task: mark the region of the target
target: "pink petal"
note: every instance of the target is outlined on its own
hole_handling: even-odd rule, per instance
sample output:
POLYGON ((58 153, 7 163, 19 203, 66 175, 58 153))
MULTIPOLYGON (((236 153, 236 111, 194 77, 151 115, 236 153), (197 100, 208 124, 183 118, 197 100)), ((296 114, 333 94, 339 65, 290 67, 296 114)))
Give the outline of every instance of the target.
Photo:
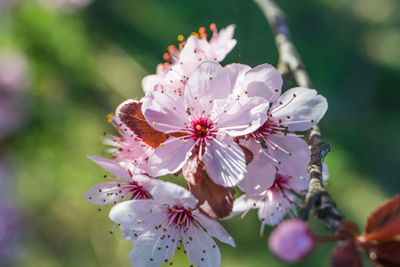
POLYGON ((224 99, 231 93, 231 89, 228 75, 218 63, 209 61, 201 64, 195 69, 186 86, 184 96, 186 105, 199 116, 206 112, 205 116, 209 115, 214 104, 214 100, 220 99, 224 99))
POLYGON ((279 147, 285 150, 277 149, 277 150, 270 148, 268 149, 268 153, 274 158, 279 161, 281 161, 281 164, 276 164, 277 169, 278 167, 278 172, 284 173, 284 174, 296 177, 304 177, 308 175, 307 170, 307 166, 310 160, 311 152, 307 144, 304 140, 299 137, 293 136, 273 136, 269 135, 267 140, 271 140, 274 143, 279 147), (286 151, 292 154, 290 155, 284 151, 286 151))
POLYGON ((145 175, 134 175, 133 180, 135 181, 147 191, 149 192, 156 186, 161 183, 163 182, 159 180, 154 178, 151 178, 145 175))
POLYGON ((106 183, 101 183, 94 186, 88 191, 84 194, 88 201, 96 205, 101 205, 99 206, 107 205, 112 203, 117 202, 122 198, 122 195, 118 193, 120 189, 117 182, 104 182, 106 183))
POLYGON ((210 42, 210 53, 212 54, 209 59, 214 59, 215 57, 218 62, 222 61, 229 52, 233 49, 237 42, 233 37, 234 33, 235 27, 234 25, 230 25, 225 28, 220 30, 216 39, 212 39, 210 42))
POLYGON ((120 225, 120 230, 122 234, 124 239, 130 241, 131 243, 135 243, 136 239, 143 233, 143 231, 133 230, 126 226, 120 225))
POLYGON ((143 78, 142 83, 142 87, 145 93, 152 92, 158 90, 162 87, 168 87, 168 84, 166 84, 166 78, 159 74, 154 74, 152 75, 148 75, 143 78))
POLYGON ((139 236, 135 242, 135 245, 130 254, 130 259, 133 266, 144 267, 151 267, 163 265, 165 261, 172 257, 174 253, 176 248, 177 242, 171 242, 171 239, 165 238, 161 239, 161 236, 165 233, 162 231, 152 232, 148 231, 139 236))
POLYGON ((173 137, 169 137, 165 143, 156 148, 153 154, 149 157, 148 164, 148 172, 151 176, 156 177, 171 173, 175 173, 181 169, 188 158, 190 157, 195 141, 192 139, 185 140, 173 137))
POLYGON ((244 179, 237 185, 244 191, 249 194, 259 194, 271 187, 275 179, 276 168, 271 159, 269 158, 262 152, 260 144, 253 139, 250 139, 242 144, 253 152, 253 159, 247 167, 247 172, 244 179))
POLYGON ((244 91, 246 91, 249 97, 256 96, 262 97, 271 102, 275 102, 280 95, 283 82, 282 78, 279 72, 272 66, 268 64, 263 64, 257 66, 246 73, 244 79, 240 84, 240 88, 244 91))
POLYGON ((162 205, 167 204, 171 207, 175 206, 179 207, 190 208, 195 208, 197 204, 198 200, 195 198, 191 192, 178 185, 168 182, 162 182, 154 188, 151 192, 154 198, 158 203, 162 205))
POLYGON ((258 210, 258 216, 261 221, 262 219, 262 224, 267 225, 274 226, 278 224, 282 221, 284 217, 292 206, 288 200, 282 195, 281 191, 277 191, 274 189, 270 189, 267 194, 267 199, 258 202, 259 209, 258 210))
POLYGON ((287 126, 289 131, 304 131, 310 129, 313 125, 317 124, 324 115, 328 107, 326 98, 321 95, 318 95, 316 90, 299 87, 293 88, 287 91, 279 97, 278 101, 282 102, 283 108, 277 107, 272 107, 272 114, 274 118, 282 118, 284 122, 281 124, 287 126), (291 119, 286 119, 288 115, 291 119), (292 123, 297 121, 299 123, 292 123), (285 122, 290 122, 286 124, 285 122))
POLYGON ((218 247, 215 242, 210 236, 210 235, 200 228, 192 227, 184 238, 183 243, 189 259, 189 261, 197 266, 220 266, 221 259, 221 255, 218 247))
POLYGON ((226 65, 224 68, 225 72, 228 74, 231 86, 235 90, 232 92, 237 93, 241 92, 243 93, 240 87, 240 83, 245 77, 246 72, 248 72, 251 68, 252 67, 243 64, 233 63, 232 64, 226 65))
POLYGON ((245 156, 243 150, 234 142, 232 138, 228 137, 223 137, 225 138, 219 140, 218 142, 214 140, 210 140, 209 144, 206 148, 206 151, 203 157, 203 161, 208 175, 216 184, 221 185, 227 187, 231 187, 236 185, 243 179, 246 172, 246 167, 245 156))
POLYGON ((175 132, 185 128, 185 123, 187 122, 186 113, 182 97, 175 94, 169 93, 160 89, 161 90, 154 91, 147 93, 142 105, 142 112, 148 123, 155 129, 159 131, 167 133, 171 132, 175 132))
POLYGON ((218 123, 217 127, 221 130, 234 137, 239 136, 245 135, 253 132, 263 125, 268 118, 267 111, 269 107, 269 103, 265 99, 260 97, 242 98, 241 101, 235 101, 234 97, 230 96, 228 99, 226 104, 221 108, 219 108, 213 112, 213 116, 211 118, 214 122, 218 123))
POLYGON ((206 60, 210 60, 209 54, 210 46, 206 39, 200 39, 194 36, 190 36, 186 41, 186 43, 179 56, 179 60, 185 67, 185 72, 190 75, 193 71, 199 64, 201 62, 206 60), (202 61, 198 60, 201 58, 202 61))
POLYGON ((88 156, 88 158, 95 162, 97 164, 108 172, 114 175, 119 178, 122 178, 130 181, 131 177, 128 171, 123 167, 116 162, 112 160, 108 159, 98 156, 88 156))
POLYGON ((254 209, 258 207, 258 201, 261 197, 261 195, 252 195, 244 194, 235 200, 232 212, 230 216, 227 218, 230 218, 240 214, 246 214, 249 210, 254 209))
POLYGON ((194 213, 200 223, 207 231, 207 233, 216 238, 220 241, 224 243, 228 244, 234 247, 235 247, 235 243, 233 239, 229 234, 224 228, 224 227, 215 220, 213 220, 199 212, 194 213))

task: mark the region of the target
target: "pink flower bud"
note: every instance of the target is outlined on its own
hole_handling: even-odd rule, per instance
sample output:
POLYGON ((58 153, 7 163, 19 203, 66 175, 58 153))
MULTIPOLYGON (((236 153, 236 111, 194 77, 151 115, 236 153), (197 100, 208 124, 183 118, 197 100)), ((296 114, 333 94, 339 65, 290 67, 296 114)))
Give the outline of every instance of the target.
POLYGON ((284 261, 289 262, 294 262, 299 261, 306 257, 313 249, 316 243, 314 235, 311 230, 306 223, 300 220, 296 219, 290 219, 280 224, 271 234, 269 238, 269 247, 272 252, 279 258, 284 261))

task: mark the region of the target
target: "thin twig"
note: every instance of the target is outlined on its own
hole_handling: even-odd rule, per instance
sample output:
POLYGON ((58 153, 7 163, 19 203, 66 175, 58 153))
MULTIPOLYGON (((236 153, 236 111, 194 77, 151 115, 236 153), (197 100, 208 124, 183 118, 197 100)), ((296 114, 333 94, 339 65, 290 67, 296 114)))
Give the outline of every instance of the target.
MULTIPOLYGON (((307 132, 308 139, 308 143, 311 147, 311 158, 307 169, 310 174, 310 183, 308 191, 306 195, 304 207, 300 212, 300 217, 304 220, 308 219, 310 211, 314 208, 314 212, 318 218, 325 221, 325 226, 332 231, 336 230, 343 218, 340 212, 336 209, 336 205, 334 201, 327 191, 323 188, 322 171, 323 160, 330 149, 329 145, 323 140, 318 126, 315 126, 307 132)), ((275 40, 279 54, 278 69, 282 75, 285 82, 293 77, 298 85, 307 88, 312 88, 313 86, 309 76, 299 55, 292 41, 287 18, 285 14, 273 0, 254 0, 262 10, 275 34, 275 40)))

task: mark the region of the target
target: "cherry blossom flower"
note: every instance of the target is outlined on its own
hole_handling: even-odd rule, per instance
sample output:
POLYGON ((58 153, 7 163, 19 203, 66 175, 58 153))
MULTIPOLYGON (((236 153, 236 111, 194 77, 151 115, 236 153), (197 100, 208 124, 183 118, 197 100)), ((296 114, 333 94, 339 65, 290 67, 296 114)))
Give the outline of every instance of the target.
POLYGON ((145 92, 148 92, 161 87, 165 90, 179 95, 183 95, 184 89, 186 84, 196 67, 204 61, 210 61, 221 62, 225 57, 233 48, 236 44, 236 40, 233 39, 234 29, 234 25, 231 25, 218 32, 214 23, 209 26, 213 33, 209 41, 207 39, 207 35, 203 26, 199 30, 199 34, 195 33, 185 41, 183 36, 179 36, 178 40, 182 41, 178 48, 172 45, 168 47, 168 53, 164 53, 165 64, 160 64, 157 68, 157 74, 149 75, 144 78, 142 82, 142 86, 145 92))
POLYGON ((160 181, 141 174, 139 169, 137 169, 137 173, 132 173, 130 170, 123 167, 114 161, 97 156, 91 156, 90 159, 108 172, 114 175, 116 178, 104 176, 112 181, 98 184, 93 187, 87 192, 86 191, 85 196, 92 204, 103 206, 113 203, 115 204, 123 199, 150 199, 151 197, 150 190, 156 185, 161 182, 160 181))
POLYGON ((272 252, 278 257, 283 260, 287 262, 296 262, 301 260, 305 258, 314 248, 317 242, 313 232, 307 225, 306 223, 300 220, 296 219, 292 219, 284 222, 277 227, 271 234, 269 238, 269 247, 272 252))
POLYGON ((232 90, 227 74, 219 64, 214 62, 204 62, 194 71, 185 88, 185 93, 183 98, 163 90, 156 90, 147 93, 142 106, 142 111, 149 124, 157 131, 170 134, 169 138, 157 148, 149 158, 148 174, 155 177, 171 173, 175 173, 180 170, 192 153, 198 153, 207 173, 216 184, 227 186, 234 186, 243 179, 246 169, 246 165, 244 152, 232 137, 245 135, 253 132, 261 126, 267 118, 266 114, 269 104, 264 98, 258 97, 248 98, 239 102, 237 98, 231 95, 232 90))
POLYGON ((297 215, 296 207, 302 205, 302 200, 295 194, 302 195, 306 194, 309 184, 309 174, 305 173, 303 176, 297 177, 293 177, 276 173, 274 184, 267 190, 261 194, 257 195, 251 195, 247 194, 243 195, 236 200, 235 199, 232 215, 234 215, 242 213, 241 219, 252 209, 258 209, 258 216, 261 221, 260 235, 263 236, 265 225, 275 226, 281 222, 287 214, 293 216, 297 215))
POLYGON ((110 217, 115 223, 119 224, 127 229, 143 231, 137 238, 133 249, 130 254, 130 258, 133 266, 158 266, 168 261, 172 262, 173 255, 176 249, 184 249, 188 256, 190 262, 198 266, 219 266, 221 259, 220 251, 212 237, 218 238, 221 242, 235 246, 233 239, 219 223, 200 213, 196 208, 197 200, 190 192, 179 186, 168 182, 163 182, 155 187, 150 193, 154 196, 154 200, 132 200, 123 202, 113 207, 110 213, 110 217))
POLYGON ((246 178, 239 186, 247 193, 256 194, 265 190, 273 183, 275 176, 275 169, 292 176, 298 176, 305 172, 310 156, 310 151, 306 143, 297 132, 306 131, 319 122, 327 110, 327 100, 314 90, 300 87, 293 88, 281 94, 281 90, 283 82, 280 74, 275 68, 268 64, 263 64, 253 68, 240 64, 232 64, 225 67, 226 72, 229 73, 231 83, 234 88, 234 94, 243 101, 248 97, 260 96, 266 99, 270 104, 267 114, 268 118, 262 126, 252 133, 245 135, 241 141, 242 145, 252 150, 254 157, 253 161, 249 164, 246 178))
MULTIPOLYGON (((148 158, 154 150, 154 149, 141 140, 134 132, 121 121, 119 117, 112 114, 108 114, 108 121, 113 124, 113 125, 120 135, 119 137, 114 135, 106 134, 103 140, 104 144, 111 146, 111 148, 107 149, 106 152, 111 154, 116 161, 121 165, 133 171, 136 168, 143 169, 145 172, 147 169, 147 160, 148 158)), ((127 100, 120 105, 116 110, 116 114, 120 114, 119 113, 120 108, 126 104, 133 102, 139 102, 136 100, 127 100)))

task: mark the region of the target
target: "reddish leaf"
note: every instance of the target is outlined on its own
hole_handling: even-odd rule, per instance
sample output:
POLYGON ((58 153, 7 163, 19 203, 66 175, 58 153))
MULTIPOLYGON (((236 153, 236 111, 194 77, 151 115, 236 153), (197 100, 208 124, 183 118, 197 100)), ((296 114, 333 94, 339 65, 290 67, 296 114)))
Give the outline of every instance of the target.
POLYGON ((371 261, 377 264, 384 266, 400 266, 400 242, 394 241, 392 242, 388 242, 383 244, 373 245, 369 245, 365 248, 366 250, 367 255, 371 261))
POLYGON ((360 256, 356 248, 356 247, 355 243, 351 240, 342 240, 344 241, 340 241, 333 251, 332 256, 331 266, 334 267, 359 267, 363 266, 361 260, 360 256))
POLYGON ((254 157, 253 153, 252 152, 252 151, 245 147, 241 145, 239 145, 240 147, 243 151, 245 155, 246 165, 249 165, 250 164, 254 157))
POLYGON ((398 195, 387 201, 379 207, 372 213, 368 219, 367 224, 365 230, 365 234, 359 237, 359 241, 364 242, 370 242, 374 241, 374 243, 379 242, 388 242, 393 240, 400 235, 400 195, 398 195))
POLYGON ((158 147, 160 143, 164 142, 168 137, 166 134, 157 131, 150 126, 145 118, 142 113, 141 109, 142 103, 138 102, 130 102, 122 107, 118 115, 122 122, 126 124, 137 136, 150 146, 154 148, 158 147))
POLYGON ((215 184, 203 170, 199 168, 196 174, 201 177, 196 186, 188 182, 187 185, 188 188, 199 201, 198 203, 198 207, 200 210, 211 218, 216 219, 220 219, 230 215, 233 206, 234 196, 235 192, 233 188, 225 187, 215 184))
POLYGON ((182 169, 182 173, 187 182, 191 185, 196 185, 207 175, 204 170, 203 164, 200 162, 199 158, 198 153, 194 152, 192 155, 186 162, 182 169))

